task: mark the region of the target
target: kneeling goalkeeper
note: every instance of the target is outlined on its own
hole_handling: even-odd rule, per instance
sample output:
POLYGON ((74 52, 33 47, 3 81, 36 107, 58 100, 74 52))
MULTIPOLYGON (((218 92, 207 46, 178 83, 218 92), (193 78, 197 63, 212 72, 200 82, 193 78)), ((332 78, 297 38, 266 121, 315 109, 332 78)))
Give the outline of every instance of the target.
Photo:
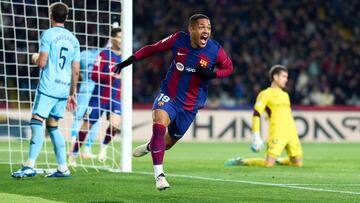
POLYGON ((256 100, 254 107, 254 111, 252 125, 252 130, 253 144, 251 145, 251 149, 256 152, 260 151, 263 145, 263 142, 260 136, 260 117, 263 112, 266 111, 267 119, 269 122, 269 136, 266 154, 266 158, 248 158, 250 159, 236 158, 230 159, 224 163, 227 166, 241 165, 250 166, 261 166, 272 167, 276 162, 282 165, 301 166, 303 165, 302 156, 302 148, 299 139, 294 120, 291 111, 290 99, 288 93, 284 91, 285 86, 288 80, 288 72, 286 67, 279 65, 274 65, 269 72, 269 76, 272 82, 270 87, 260 92, 256 100), (279 157, 284 149, 286 150, 288 157, 280 159, 279 157))

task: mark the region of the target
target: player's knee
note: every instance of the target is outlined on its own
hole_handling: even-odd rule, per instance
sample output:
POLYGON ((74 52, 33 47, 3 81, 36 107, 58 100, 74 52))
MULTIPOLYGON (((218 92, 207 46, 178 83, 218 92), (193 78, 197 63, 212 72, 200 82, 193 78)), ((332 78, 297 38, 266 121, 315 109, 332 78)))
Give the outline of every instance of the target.
POLYGON ((155 110, 153 114, 153 123, 162 124, 160 125, 168 126, 170 122, 170 120, 169 116, 167 112, 163 110, 155 110))
POLYGON ((58 126, 46 126, 47 132, 50 133, 58 129, 58 126))

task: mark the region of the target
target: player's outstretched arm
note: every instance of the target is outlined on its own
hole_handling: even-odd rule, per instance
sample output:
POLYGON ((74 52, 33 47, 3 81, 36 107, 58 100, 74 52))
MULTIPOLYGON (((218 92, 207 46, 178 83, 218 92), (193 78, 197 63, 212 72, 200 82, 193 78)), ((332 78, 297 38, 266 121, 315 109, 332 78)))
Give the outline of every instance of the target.
POLYGON ((127 66, 135 62, 136 60, 135 56, 133 55, 131 56, 125 60, 120 63, 119 62, 116 66, 116 68, 114 72, 116 74, 120 74, 121 70, 127 66))

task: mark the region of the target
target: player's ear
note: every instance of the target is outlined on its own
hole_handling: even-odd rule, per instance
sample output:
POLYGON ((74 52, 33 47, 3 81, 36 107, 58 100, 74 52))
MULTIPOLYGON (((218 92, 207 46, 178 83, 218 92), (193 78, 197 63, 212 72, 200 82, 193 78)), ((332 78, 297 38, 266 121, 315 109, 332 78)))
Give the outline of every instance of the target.
POLYGON ((188 26, 188 32, 191 33, 192 29, 192 27, 190 23, 188 26))

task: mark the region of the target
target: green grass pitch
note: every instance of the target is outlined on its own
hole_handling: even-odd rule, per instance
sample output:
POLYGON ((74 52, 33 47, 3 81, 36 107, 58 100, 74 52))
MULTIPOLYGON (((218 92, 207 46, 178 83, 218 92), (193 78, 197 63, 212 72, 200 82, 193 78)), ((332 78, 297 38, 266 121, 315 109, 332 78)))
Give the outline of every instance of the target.
MULTIPOLYGON (((171 186, 170 190, 162 191, 156 191, 152 170, 151 157, 148 155, 144 157, 133 159, 133 173, 114 173, 106 171, 98 172, 92 169, 86 171, 80 168, 73 170, 71 178, 59 179, 48 179, 39 174, 36 178, 16 179, 10 178, 10 165, 0 164, 0 202, 47 202, 51 201, 66 202, 198 202, 317 202, 360 202, 360 143, 335 144, 303 144, 304 154, 304 167, 300 168, 281 166, 277 166, 273 168, 249 167, 224 167, 223 164, 226 159, 236 156, 246 157, 263 156, 263 153, 252 153, 247 143, 185 143, 180 142, 171 150, 166 152, 164 169, 167 174, 167 179, 171 186)), ((8 147, 8 143, 1 143, 0 147, 3 149, 8 147)), ((7 158, 8 154, 1 152, 1 159, 7 158)), ((14 171, 20 165, 14 165, 14 171)))

